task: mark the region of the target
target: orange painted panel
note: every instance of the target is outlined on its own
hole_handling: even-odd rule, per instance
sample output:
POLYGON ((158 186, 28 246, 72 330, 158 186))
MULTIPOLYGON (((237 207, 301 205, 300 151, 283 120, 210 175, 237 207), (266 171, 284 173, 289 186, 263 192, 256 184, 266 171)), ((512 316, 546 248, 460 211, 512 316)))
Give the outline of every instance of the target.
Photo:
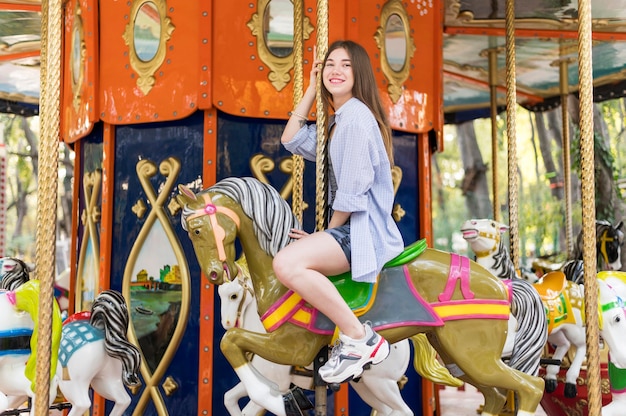
POLYGON ((98 82, 98 54, 97 7, 87 0, 69 0, 65 8, 66 12, 64 16, 63 50, 62 111, 62 137, 64 141, 71 143, 89 134, 98 118, 98 114, 96 94, 98 82))
POLYGON ((382 71, 380 60, 380 53, 374 36, 380 25, 385 23, 380 21, 381 10, 385 2, 373 0, 360 0, 358 9, 352 9, 359 14, 352 16, 348 16, 348 24, 357 26, 358 39, 366 47, 372 60, 383 103, 388 109, 388 114, 393 128, 401 131, 414 132, 425 132, 436 127, 438 114, 442 101, 441 91, 435 81, 440 78, 437 74, 440 70, 437 66, 441 60, 437 58, 442 52, 436 38, 441 36, 442 24, 437 2, 433 2, 432 6, 424 5, 420 2, 407 1, 401 2, 408 14, 410 25, 410 33, 416 48, 410 63, 410 70, 409 79, 403 84, 403 91, 397 103, 393 103, 387 91, 387 81, 382 71))
MULTIPOLYGON (((165 45, 165 54, 162 64, 151 69, 154 85, 150 88, 140 88, 138 70, 133 69, 130 57, 132 53, 124 38, 124 32, 132 26, 131 2, 100 2, 100 28, 101 32, 100 51, 100 119, 113 124, 130 124, 180 119, 197 110, 201 67, 200 53, 201 45, 210 44, 210 39, 201 39, 199 26, 210 10, 210 1, 163 0, 167 19, 160 19, 156 10, 143 9, 147 12, 142 17, 150 23, 135 25, 140 30, 158 30, 158 28, 169 27, 170 38, 165 45)), ((205 45, 202 49, 203 54, 209 53, 205 45)), ((162 31, 160 35, 162 40, 165 36, 162 31)), ((161 2, 151 2, 147 5, 161 2)))
MULTIPOLYGON (((409 16, 410 29, 416 48, 411 62, 410 78, 405 82, 403 92, 397 103, 393 103, 387 91, 387 82, 380 66, 380 53, 374 36, 380 24, 380 15, 385 2, 373 0, 362 0, 357 3, 348 1, 332 1, 329 6, 329 43, 335 40, 348 38, 358 41, 366 47, 372 60, 383 102, 387 109, 393 129, 411 132, 425 132, 437 127, 440 123, 438 115, 442 100, 439 84, 440 77, 438 66, 441 61, 441 41, 436 39, 440 36, 442 22, 438 6, 419 6, 412 2, 403 2, 409 16)), ((230 114, 248 117, 271 118, 286 118, 293 105, 293 70, 289 72, 290 77, 287 85, 279 91, 269 80, 270 70, 260 57, 257 48, 257 38, 248 26, 256 13, 258 18, 264 14, 256 8, 256 2, 237 0, 229 2, 216 2, 214 10, 215 15, 213 79, 213 103, 215 107, 230 114), (232 35, 232 27, 240 28, 236 36, 232 35)), ((312 50, 316 39, 316 30, 305 43, 304 81, 307 86, 312 50)), ((305 14, 310 20, 313 26, 317 26, 316 1, 305 1, 305 14)))

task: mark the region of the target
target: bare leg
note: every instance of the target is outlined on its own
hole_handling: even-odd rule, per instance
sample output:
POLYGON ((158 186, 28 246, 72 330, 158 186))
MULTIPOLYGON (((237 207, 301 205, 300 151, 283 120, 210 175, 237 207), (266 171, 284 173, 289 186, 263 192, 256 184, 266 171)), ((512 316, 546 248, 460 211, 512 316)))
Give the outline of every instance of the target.
POLYGON ((324 232, 317 232, 295 241, 280 251, 275 257, 273 263, 274 270, 279 281, 300 295, 308 302, 333 321, 339 328, 342 333, 354 339, 360 339, 365 335, 364 328, 331 282, 326 277, 340 274, 350 270, 348 262, 340 246, 332 236, 324 232))

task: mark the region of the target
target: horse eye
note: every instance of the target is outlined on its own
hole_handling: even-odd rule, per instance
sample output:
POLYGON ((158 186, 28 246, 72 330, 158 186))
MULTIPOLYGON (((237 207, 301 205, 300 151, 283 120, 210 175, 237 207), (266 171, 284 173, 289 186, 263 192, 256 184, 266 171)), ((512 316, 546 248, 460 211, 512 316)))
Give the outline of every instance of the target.
POLYGON ((617 323, 621 322, 621 318, 620 316, 616 316, 615 318, 615 322, 617 323))
POLYGON ((234 301, 235 299, 236 301, 238 296, 236 294, 232 294, 234 295, 231 295, 230 299, 234 301))
POLYGON ((194 234, 199 235, 200 234, 200 230, 196 229, 195 231, 194 229, 194 234))

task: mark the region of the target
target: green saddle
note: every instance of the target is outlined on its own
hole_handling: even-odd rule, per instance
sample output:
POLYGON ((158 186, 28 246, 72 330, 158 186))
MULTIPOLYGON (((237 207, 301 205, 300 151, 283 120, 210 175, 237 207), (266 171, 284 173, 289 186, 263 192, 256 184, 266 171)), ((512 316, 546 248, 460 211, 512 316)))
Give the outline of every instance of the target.
MULTIPOLYGON (((369 302, 372 295, 373 283, 359 282, 352 280, 350 271, 339 275, 329 277, 345 301, 347 302, 351 309, 356 309, 361 307, 369 302)), ((385 264, 383 268, 390 268, 403 265, 413 260, 421 254, 426 249, 427 244, 425 239, 421 239, 406 247, 403 252, 385 264)))

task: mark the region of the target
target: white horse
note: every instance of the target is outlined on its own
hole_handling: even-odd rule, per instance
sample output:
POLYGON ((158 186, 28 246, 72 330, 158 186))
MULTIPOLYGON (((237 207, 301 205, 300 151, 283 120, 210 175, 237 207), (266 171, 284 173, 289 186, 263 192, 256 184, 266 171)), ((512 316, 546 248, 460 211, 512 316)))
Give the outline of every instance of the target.
MULTIPOLYGON (((410 348, 407 339, 392 345, 388 358, 381 364, 371 366, 370 370, 364 372, 358 381, 350 381, 351 385, 360 397, 380 415, 413 415, 412 411, 402 398, 398 383, 403 378, 408 366, 410 355, 410 348)), ((243 281, 236 279, 218 286, 218 291, 221 301, 221 321, 224 328, 240 327, 252 331, 266 333, 265 329, 262 324, 257 312, 256 301, 250 280, 246 277, 243 281)), ((312 375, 302 375, 292 374, 290 366, 273 363, 255 355, 252 360, 253 367, 265 377, 278 385, 281 392, 290 388, 291 383, 303 389, 313 390, 312 368, 307 368, 312 375)), ((263 408, 250 400, 242 411, 238 403, 239 399, 248 396, 245 385, 241 382, 224 394, 224 403, 230 415, 257 415, 263 408)))
POLYGON ((598 281, 600 293, 600 305, 610 305, 616 296, 618 297, 617 304, 603 314, 602 326, 606 325, 611 327, 610 334, 622 337, 618 339, 605 340, 609 346, 609 377, 611 388, 612 398, 612 402, 602 408, 602 416, 622 416, 626 414, 626 359, 623 357, 626 352, 626 342, 624 339, 626 320, 624 313, 624 300, 626 300, 626 272, 608 271, 598 272, 598 281), (618 350, 611 349, 611 345, 617 345, 618 350))
POLYGON ((510 280, 513 294, 511 301, 511 314, 509 320, 509 335, 503 351, 503 357, 510 357, 508 364, 512 367, 533 375, 538 374, 542 353, 548 337, 548 329, 546 323, 545 310, 541 298, 530 282, 525 279, 521 279, 514 267, 508 252, 501 239, 501 235, 508 230, 508 226, 489 219, 473 219, 465 222, 461 227, 462 236, 469 244, 476 256, 475 261, 500 279, 510 280), (525 345, 518 350, 525 353, 522 357, 518 356, 513 350, 513 345, 525 345))
MULTIPOLYGON (((91 312, 85 312, 74 315, 66 320, 62 327, 58 305, 54 302, 52 341, 51 391, 50 396, 52 401, 56 396, 56 384, 72 407, 68 416, 83 415, 91 406, 89 391, 90 387, 101 396, 115 403, 109 416, 121 416, 132 401, 124 385, 132 386, 139 383, 137 375, 140 362, 140 354, 137 348, 126 340, 128 324, 128 313, 123 296, 119 292, 108 290, 99 294, 93 304, 91 312)), ((0 361, 0 391, 11 397, 3 403, 0 395, 0 405, 14 405, 18 398, 33 397, 36 355, 36 342, 38 331, 39 280, 30 280, 13 291, 3 292, 0 298, 0 311, 14 311, 10 313, 2 313, 2 325, 6 325, 5 337, 12 330, 31 330, 32 334, 30 338, 31 348, 21 354, 20 363, 0 361), (21 393, 14 389, 25 384, 24 379, 29 390, 21 393)), ((34 416, 34 408, 30 414, 34 416)))

